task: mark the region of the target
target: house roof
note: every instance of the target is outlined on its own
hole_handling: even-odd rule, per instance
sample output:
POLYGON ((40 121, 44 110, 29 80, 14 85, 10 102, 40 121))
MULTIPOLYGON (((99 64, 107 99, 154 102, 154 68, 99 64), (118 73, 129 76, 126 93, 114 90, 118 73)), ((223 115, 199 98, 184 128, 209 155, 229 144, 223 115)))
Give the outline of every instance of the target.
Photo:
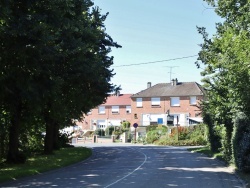
POLYGON ((101 104, 105 106, 114 105, 131 105, 131 98, 130 98, 132 94, 121 94, 118 96, 114 95, 110 95, 107 99, 105 103, 101 104))
POLYGON ((180 96, 200 96, 204 94, 204 90, 202 88, 198 83, 194 82, 178 82, 177 85, 173 85, 170 83, 160 83, 141 91, 131 96, 131 98, 140 97, 158 97, 167 96, 171 97, 180 96))

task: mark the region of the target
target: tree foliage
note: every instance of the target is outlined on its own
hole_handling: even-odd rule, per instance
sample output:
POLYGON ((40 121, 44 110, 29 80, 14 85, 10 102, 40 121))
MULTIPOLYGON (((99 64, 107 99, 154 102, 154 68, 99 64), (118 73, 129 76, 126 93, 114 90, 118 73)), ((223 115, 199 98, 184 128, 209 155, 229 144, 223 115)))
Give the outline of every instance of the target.
POLYGON ((250 172, 250 126, 250 122, 249 117, 242 113, 239 113, 237 117, 236 118, 234 125, 233 138, 232 136, 233 152, 233 159, 238 169, 246 172, 250 172))
POLYGON ((239 112, 243 112, 248 116, 250 116, 250 99, 249 95, 250 89, 250 56, 249 52, 250 46, 250 27, 249 22, 250 17, 249 12, 250 2, 243 0, 236 0, 232 1, 222 0, 204 0, 214 7, 217 14, 223 18, 223 23, 217 23, 216 25, 217 31, 212 38, 209 38, 205 28, 202 27, 198 28, 198 32, 202 35, 204 41, 201 45, 201 49, 198 60, 195 64, 199 67, 205 67, 201 73, 204 77, 203 81, 205 89, 207 90, 207 101, 203 102, 202 107, 204 117, 209 116, 212 121, 209 126, 211 130, 218 126, 225 127, 221 129, 221 140, 222 152, 227 161, 230 162, 232 154, 231 145, 231 140, 233 128, 233 121, 235 117, 239 112))
POLYGON ((27 133, 26 129, 29 126, 38 124, 46 133, 44 148, 45 153, 52 153, 53 149, 57 148, 58 129, 71 123, 73 119, 80 119, 83 113, 87 113, 90 109, 103 102, 110 92, 114 90, 114 85, 110 83, 110 79, 114 74, 110 67, 113 63, 113 57, 110 57, 111 47, 121 47, 106 33, 104 22, 108 14, 102 15, 98 7, 94 7, 92 0, 59 0, 51 1, 45 0, 43 1, 25 0, 0 1, 0 60, 1 64, 0 71, 0 100, 3 111, 9 114, 9 141, 7 161, 12 162, 19 162, 20 135, 27 133))

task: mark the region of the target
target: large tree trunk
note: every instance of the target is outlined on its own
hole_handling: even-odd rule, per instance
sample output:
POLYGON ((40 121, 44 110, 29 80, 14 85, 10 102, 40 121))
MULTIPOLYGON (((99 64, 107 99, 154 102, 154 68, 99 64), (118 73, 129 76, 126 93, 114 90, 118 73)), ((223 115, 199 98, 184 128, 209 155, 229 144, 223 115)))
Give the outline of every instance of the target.
POLYGON ((46 129, 45 141, 44 146, 44 153, 47 154, 53 154, 53 143, 54 127, 53 129, 54 124, 53 120, 49 115, 49 113, 45 113, 45 117, 46 129))
POLYGON ((59 138, 59 123, 55 122, 54 121, 54 125, 53 130, 54 128, 53 134, 54 132, 53 139, 53 149, 57 150, 60 149, 61 145, 60 147, 59 138))
POLYGON ((24 163, 25 161, 25 156, 19 153, 19 135, 21 119, 22 107, 20 100, 12 112, 11 117, 9 132, 9 145, 7 157, 7 162, 10 163, 24 163))
POLYGON ((44 147, 44 153, 47 154, 53 154, 53 124, 48 122, 46 122, 46 133, 44 147))
POLYGON ((9 124, 7 122, 6 116, 4 122, 4 123, 2 127, 0 129, 1 133, 0 131, 0 158, 4 158, 8 157, 6 156, 8 151, 8 144, 7 146, 8 138, 8 128, 9 124))

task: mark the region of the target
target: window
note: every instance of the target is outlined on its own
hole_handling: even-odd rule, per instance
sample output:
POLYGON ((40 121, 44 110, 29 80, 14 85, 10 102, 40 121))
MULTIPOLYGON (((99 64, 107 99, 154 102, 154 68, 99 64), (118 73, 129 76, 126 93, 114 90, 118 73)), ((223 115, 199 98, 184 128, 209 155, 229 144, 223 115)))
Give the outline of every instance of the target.
POLYGON ((98 113, 101 114, 105 114, 105 106, 99 106, 99 107, 98 111, 99 109, 98 113))
POLYGON ((136 106, 138 107, 142 107, 142 98, 137 98, 136 101, 136 106))
POLYGON ((118 114, 119 112, 119 106, 112 106, 112 114, 118 114))
POLYGON ((131 106, 126 106, 126 113, 131 113, 131 106))
POLYGON ((191 96, 190 99, 190 105, 195 105, 196 103, 196 96, 191 96))
POLYGON ((151 98, 151 105, 154 106, 160 106, 160 98, 158 97, 156 98, 151 98))
POLYGON ((178 97, 171 97, 171 106, 180 106, 180 98, 178 97))

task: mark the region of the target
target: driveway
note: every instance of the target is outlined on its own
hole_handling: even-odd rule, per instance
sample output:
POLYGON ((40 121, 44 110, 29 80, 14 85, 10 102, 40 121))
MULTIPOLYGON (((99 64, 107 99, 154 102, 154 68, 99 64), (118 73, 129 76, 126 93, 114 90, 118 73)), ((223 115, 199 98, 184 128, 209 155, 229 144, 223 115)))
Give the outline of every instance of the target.
MULTIPOLYGON (((235 188, 244 187, 240 180, 235 175, 232 169, 226 167, 218 161, 197 153, 192 153, 186 150, 186 147, 162 147, 149 145, 115 144, 84 144, 82 145, 93 148, 93 154, 89 159, 74 165, 68 167, 38 175, 21 179, 0 185, 2 187, 82 187, 95 187, 140 188, 182 187, 199 188, 205 187, 218 188, 228 188, 233 187, 235 188)), ((81 146, 81 144, 76 144, 77 146, 81 146)))

